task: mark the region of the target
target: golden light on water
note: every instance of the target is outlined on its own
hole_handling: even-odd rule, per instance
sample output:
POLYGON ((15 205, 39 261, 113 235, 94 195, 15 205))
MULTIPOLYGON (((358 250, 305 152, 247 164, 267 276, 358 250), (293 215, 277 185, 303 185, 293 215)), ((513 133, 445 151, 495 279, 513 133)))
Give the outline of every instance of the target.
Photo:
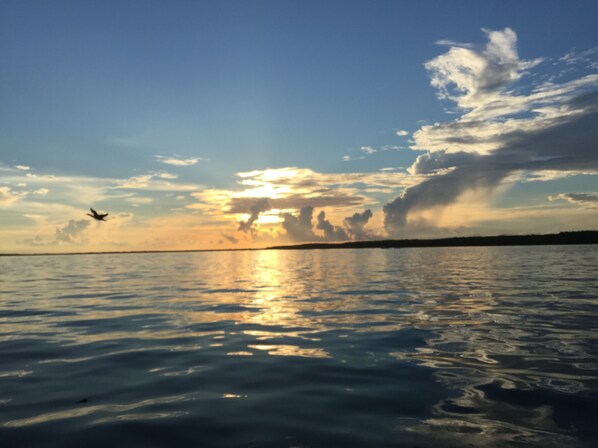
POLYGON ((286 255, 279 251, 268 250, 258 252, 255 257, 252 272, 252 282, 259 288, 250 299, 249 305, 256 308, 257 312, 249 314, 247 321, 249 323, 263 325, 283 327, 290 327, 297 326, 297 321, 301 319, 298 313, 298 309, 292 298, 296 293, 297 285, 290 282, 284 276, 282 266, 283 261, 279 259, 286 255))

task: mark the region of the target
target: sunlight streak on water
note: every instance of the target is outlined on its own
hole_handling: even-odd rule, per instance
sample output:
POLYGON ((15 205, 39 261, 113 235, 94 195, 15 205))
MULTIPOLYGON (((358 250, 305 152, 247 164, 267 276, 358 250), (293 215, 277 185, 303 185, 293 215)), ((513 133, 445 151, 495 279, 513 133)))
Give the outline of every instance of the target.
POLYGON ((598 248, 574 247, 443 248, 382 250, 277 251, 0 258, 0 438, 16 445, 101 446, 108 444, 201 444, 215 446, 402 446, 425 445, 464 446, 590 446, 598 440, 598 346, 597 342, 598 248))

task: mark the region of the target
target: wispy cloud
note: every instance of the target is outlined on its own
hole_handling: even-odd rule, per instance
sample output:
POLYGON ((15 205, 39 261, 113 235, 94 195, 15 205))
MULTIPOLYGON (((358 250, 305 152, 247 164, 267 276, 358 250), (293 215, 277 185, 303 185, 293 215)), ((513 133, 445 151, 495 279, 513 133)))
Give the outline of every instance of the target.
POLYGON ((39 214, 29 214, 25 213, 27 214, 22 215, 29 219, 37 223, 45 223, 47 220, 47 216, 39 214))
POLYGON ((417 184, 420 180, 404 174, 380 172, 350 173, 321 173, 308 168, 286 167, 282 168, 274 168, 237 173, 240 185, 253 189, 260 188, 274 188, 281 192, 284 191, 298 193, 309 193, 316 189, 327 189, 354 186, 358 184, 366 184, 372 186, 386 186, 398 188, 417 184))
POLYGON ((0 186, 0 206, 5 207, 11 206, 15 203, 22 197, 26 194, 25 193, 13 191, 10 187, 4 186, 0 186))
POLYGON ((457 41, 449 39, 440 39, 435 42, 436 45, 455 47, 469 48, 473 48, 475 46, 474 45, 457 41))
POLYGON ((150 197, 136 196, 137 195, 126 198, 125 200, 132 205, 132 206, 137 207, 150 204, 154 202, 154 198, 150 197))
POLYGON ((32 173, 0 164, 2 175, 0 187, 0 205, 11 217, 11 225, 18 234, 18 227, 23 227, 23 231, 33 232, 31 221, 37 223, 38 232, 45 232, 45 241, 48 242, 47 227, 53 224, 57 225, 67 219, 79 220, 84 216, 90 206, 102 207, 111 212, 111 222, 101 228, 111 228, 121 221, 117 216, 116 210, 125 210, 148 205, 161 198, 167 201, 175 193, 190 192, 202 190, 206 186, 178 181, 177 176, 162 172, 150 172, 125 179, 105 178, 86 176, 57 175, 41 172, 32 173), (31 216, 43 216, 45 220, 35 219, 31 216))
POLYGON ((200 161, 207 160, 202 158, 196 157, 186 158, 182 158, 176 155, 172 156, 154 155, 156 161, 166 164, 176 166, 191 166, 196 164, 200 161))
POLYGON ((234 244, 238 244, 239 242, 239 241, 236 237, 232 236, 234 235, 222 234, 222 237, 226 239, 229 243, 234 244))
POLYGON ((598 47, 594 47, 589 49, 581 51, 576 49, 573 49, 567 53, 562 57, 558 60, 568 65, 576 65, 581 64, 586 66, 586 68, 590 68, 594 69, 598 68, 598 47))
POLYGON ((115 181, 115 185, 111 189, 126 189, 156 191, 170 191, 174 192, 191 191, 196 191, 205 188, 205 186, 197 184, 185 184, 171 181, 178 177, 164 173, 155 173, 151 172, 147 173, 131 177, 127 179, 123 179, 115 181))
POLYGON ((26 171, 30 170, 31 168, 29 166, 23 165, 15 165, 15 168, 19 170, 26 171))
POLYGON ((90 220, 70 220, 68 224, 61 228, 56 228, 56 241, 60 243, 73 244, 80 244, 88 242, 82 235, 84 230, 88 228, 90 224, 90 220))
POLYGON ((592 208, 590 209, 598 208, 598 194, 594 193, 563 193, 553 196, 549 196, 549 200, 552 201, 564 200, 572 203, 580 205, 586 208, 592 208))
POLYGON ((376 153, 377 151, 376 149, 370 146, 362 146, 361 148, 360 146, 360 151, 366 154, 370 155, 376 153))

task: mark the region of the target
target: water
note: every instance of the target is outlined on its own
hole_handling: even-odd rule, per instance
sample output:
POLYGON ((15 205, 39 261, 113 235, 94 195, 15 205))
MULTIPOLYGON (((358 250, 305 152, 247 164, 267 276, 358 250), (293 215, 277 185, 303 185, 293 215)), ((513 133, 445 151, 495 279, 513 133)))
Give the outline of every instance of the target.
POLYGON ((598 247, 564 247, 434 248, 429 249, 288 251, 17 257, 0 257, 0 446, 239 446, 243 447, 420 446, 597 446, 598 440, 598 317, 598 247))

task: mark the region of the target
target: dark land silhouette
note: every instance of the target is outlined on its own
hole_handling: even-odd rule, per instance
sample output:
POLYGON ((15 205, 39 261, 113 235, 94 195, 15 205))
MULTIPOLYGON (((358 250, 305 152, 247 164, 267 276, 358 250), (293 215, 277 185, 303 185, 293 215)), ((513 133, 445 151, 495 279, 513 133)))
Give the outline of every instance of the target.
POLYGON ((269 247, 268 249, 327 249, 350 248, 406 248, 429 247, 452 247, 475 246, 506 246, 529 245, 563 245, 586 244, 598 244, 598 231, 569 231, 556 234, 530 235, 475 236, 471 237, 456 237, 436 239, 413 239, 357 241, 338 243, 312 243, 293 245, 286 245, 269 247))

